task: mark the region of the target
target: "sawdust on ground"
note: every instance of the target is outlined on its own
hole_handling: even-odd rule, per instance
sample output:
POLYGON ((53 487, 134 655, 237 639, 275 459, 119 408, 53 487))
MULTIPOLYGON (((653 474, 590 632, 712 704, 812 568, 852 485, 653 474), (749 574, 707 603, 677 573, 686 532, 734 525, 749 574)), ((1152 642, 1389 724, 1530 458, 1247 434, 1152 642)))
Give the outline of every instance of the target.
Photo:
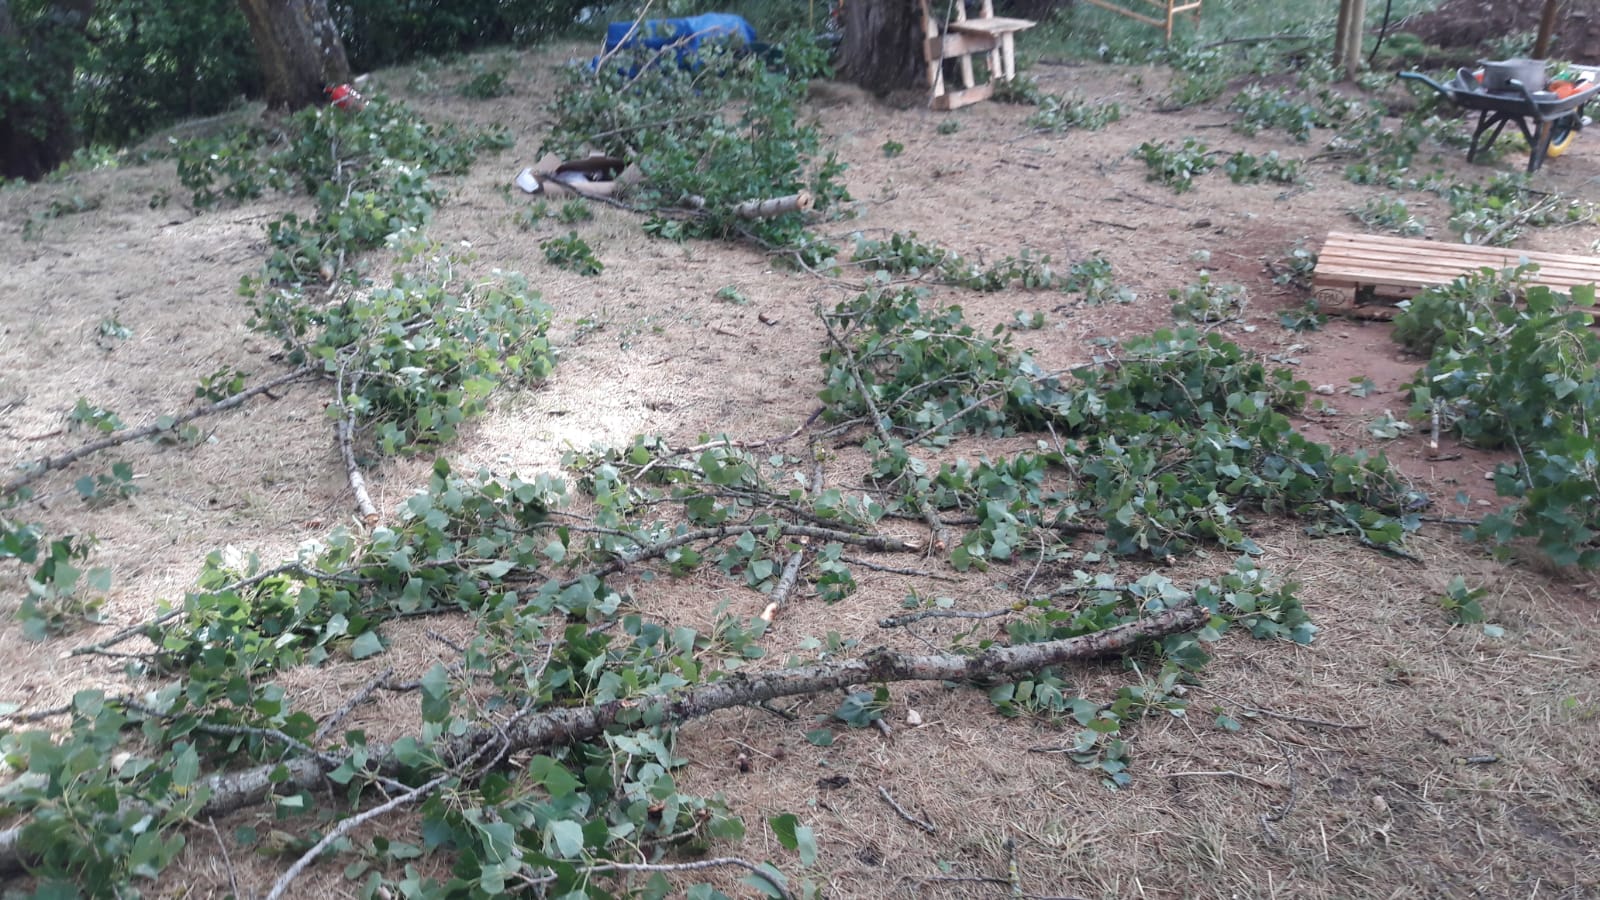
MULTIPOLYGON (((776 861, 837 897, 991 897, 1007 895, 1012 862, 1027 894, 1096 897, 1600 896, 1600 652, 1591 636, 1600 618, 1594 578, 1524 562, 1496 565, 1440 528, 1416 539, 1421 565, 1382 557, 1340 540, 1314 540, 1285 522, 1264 527, 1262 565, 1294 581, 1321 632, 1310 648, 1226 640, 1185 718, 1153 718, 1132 729, 1133 787, 1113 794, 1056 751, 1071 735, 1045 721, 1001 719, 981 692, 923 684, 894 687, 893 735, 851 730, 823 749, 802 737, 837 698, 809 698, 788 722, 761 710, 725 712, 682 729, 683 789, 724 795, 750 826, 746 840, 717 851, 776 861), (1455 574, 1490 588, 1486 608, 1505 635, 1445 626, 1436 598, 1455 574), (790 810, 815 828, 823 854, 807 872, 777 847, 763 819, 790 810), (880 787, 937 827, 928 834, 900 819, 879 797, 880 787), (1237 734, 1214 725, 1214 710, 1245 722, 1237 734)), ((848 164, 856 218, 821 225, 832 236, 910 231, 983 261, 1031 249, 1063 266, 1100 251, 1139 300, 1130 306, 1072 307, 1061 294, 934 292, 986 327, 1038 308, 1048 324, 1017 336, 1050 369, 1088 360, 1098 339, 1127 337, 1171 324, 1166 294, 1204 269, 1249 288, 1252 305, 1228 337, 1289 361, 1311 385, 1333 385, 1338 414, 1300 421, 1309 435, 1344 447, 1371 443, 1367 422, 1406 403, 1398 388, 1418 366, 1388 340, 1386 325, 1335 320, 1318 333, 1290 334, 1276 320, 1305 297, 1274 284, 1262 264, 1354 224, 1346 212, 1375 193, 1342 179, 1343 159, 1311 160, 1306 187, 1235 186, 1217 172, 1181 196, 1149 182, 1129 151, 1144 140, 1199 135, 1215 146, 1312 158, 1317 146, 1231 133, 1221 106, 1160 113, 1164 74, 1154 69, 1042 65, 1033 72, 1044 89, 1121 102, 1126 117, 1101 133, 1030 134, 1023 108, 986 103, 952 115, 881 106, 850 88, 827 89, 814 108, 848 164), (1345 388, 1365 376, 1378 390, 1359 398, 1345 388)), ((603 206, 579 230, 607 266, 597 279, 554 270, 511 216, 528 202, 506 186, 537 154, 557 51, 520 54, 511 97, 467 102, 447 90, 409 97, 407 71, 377 74, 377 84, 434 116, 510 125, 519 144, 455 183, 429 234, 447 245, 469 244, 479 266, 526 271, 556 311, 563 356, 548 384, 501 398, 448 454, 459 470, 557 471, 562 451, 652 431, 679 442, 717 431, 757 438, 787 433, 815 410, 822 331, 812 309, 850 296, 848 284, 791 272, 747 247, 649 240, 633 216, 603 206), (742 307, 713 299, 728 284, 751 301, 742 307)), ((79 175, 0 194, 0 457, 13 463, 72 447, 81 437, 56 433, 79 395, 139 423, 185 406, 199 377, 228 366, 265 377, 283 370, 270 340, 250 331, 235 285, 263 259, 265 222, 290 205, 279 198, 197 215, 187 210, 170 162, 79 175), (22 227, 57 200, 95 200, 93 210, 45 220, 35 240, 22 227), (98 325, 113 316, 134 335, 106 341, 98 325)), ((30 645, 13 625, 0 630, 0 699, 34 708, 60 703, 81 687, 127 688, 120 666, 64 653, 181 597, 209 551, 233 545, 274 560, 354 519, 319 387, 303 386, 203 423, 209 437, 194 449, 127 446, 110 455, 133 462, 142 491, 130 502, 85 515, 65 475, 50 481, 37 517, 54 530, 93 531, 116 578, 104 628, 30 645)), ((915 587, 975 610, 1004 604, 1000 583, 1019 575, 1002 567, 952 583, 859 571, 860 592, 834 607, 799 597, 763 641, 776 661, 831 631, 865 646, 940 644, 952 629, 886 634, 875 625, 915 587)), ((381 658, 285 673, 293 703, 325 715, 385 666, 406 677, 444 658, 466 623, 448 618, 385 626, 394 648, 381 658)), ((1495 456, 1465 450, 1457 460, 1429 461, 1423 439, 1409 435, 1382 448, 1447 510, 1481 513, 1495 456)), ((232 878, 262 887, 288 862, 234 849, 226 863, 209 833, 197 829, 161 895, 222 896, 232 878)), ((715 578, 697 577, 640 592, 649 613, 678 624, 707 625, 719 603, 754 616, 763 598, 715 578)), ((1584 140, 1536 176, 1536 184, 1600 201, 1600 140, 1584 140)), ((428 460, 404 460, 369 472, 378 507, 389 510, 425 481, 428 460)), ((346 724, 382 737, 412 727, 416 700, 400 695, 359 708, 346 724)), ((1532 233, 1524 247, 1581 253, 1600 237, 1594 226, 1532 233)), ((334 864, 303 875, 298 896, 354 896, 334 864)), ((1088 669, 1070 674, 1090 696, 1126 682, 1131 673, 1088 669)), ((1226 553, 1183 560, 1173 577, 1215 575, 1232 565, 1226 553)), ((860 460, 844 446, 827 474, 831 484, 859 484, 860 460)), ((1450 240, 1437 199, 1409 197, 1434 236, 1450 240)), ((1439 164, 1468 178, 1487 174, 1449 153, 1439 164)), ((253 811, 220 825, 277 827, 253 811)), ((969 442, 945 453, 972 455, 1001 445, 969 442)), ((18 591, 9 586, 0 613, 9 617, 18 591)), ((883 560, 933 570, 932 559, 883 560)))

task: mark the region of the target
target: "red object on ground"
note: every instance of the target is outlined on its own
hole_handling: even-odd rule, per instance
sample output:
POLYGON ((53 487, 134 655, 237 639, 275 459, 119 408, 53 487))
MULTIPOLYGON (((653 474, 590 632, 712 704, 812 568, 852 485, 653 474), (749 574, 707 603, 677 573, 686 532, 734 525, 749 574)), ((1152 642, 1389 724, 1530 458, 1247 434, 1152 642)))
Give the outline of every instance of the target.
POLYGON ((342 84, 325 89, 333 106, 340 109, 349 110, 361 109, 365 104, 365 100, 355 88, 348 84, 342 84))

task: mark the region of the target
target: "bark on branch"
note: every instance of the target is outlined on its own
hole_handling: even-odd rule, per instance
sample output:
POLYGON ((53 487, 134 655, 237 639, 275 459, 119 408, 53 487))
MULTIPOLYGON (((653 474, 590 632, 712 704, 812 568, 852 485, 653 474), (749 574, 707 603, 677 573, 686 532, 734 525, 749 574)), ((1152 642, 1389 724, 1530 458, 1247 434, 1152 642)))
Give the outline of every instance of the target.
MULTIPOLYGON (((473 759, 490 743, 501 744, 499 752, 506 755, 596 738, 613 726, 645 721, 681 723, 723 709, 754 704, 779 698, 838 690, 856 684, 907 681, 968 681, 1027 672, 1063 663, 1114 654, 1142 641, 1198 628, 1209 619, 1209 611, 1193 605, 1166 610, 1143 620, 1070 639, 989 649, 975 655, 910 655, 880 647, 856 659, 762 673, 735 673, 719 681, 665 696, 620 700, 589 707, 555 709, 522 718, 503 727, 483 725, 438 744, 439 759, 452 770, 473 759)), ((246 770, 211 775, 202 782, 211 799, 195 814, 197 819, 220 816, 261 802, 275 791, 311 790, 319 787, 341 759, 303 756, 246 770)), ((0 872, 19 868, 28 849, 20 844, 21 827, 0 830, 0 872)), ((402 765, 387 745, 373 743, 365 749, 376 775, 391 777, 401 774, 402 765)))

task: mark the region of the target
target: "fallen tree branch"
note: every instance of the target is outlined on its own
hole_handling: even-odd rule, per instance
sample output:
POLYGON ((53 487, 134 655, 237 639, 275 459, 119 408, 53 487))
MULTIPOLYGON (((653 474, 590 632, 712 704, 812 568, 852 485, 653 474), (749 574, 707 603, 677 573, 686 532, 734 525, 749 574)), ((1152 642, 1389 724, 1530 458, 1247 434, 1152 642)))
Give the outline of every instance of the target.
MULTIPOLYGON (((621 863, 607 862, 584 867, 578 867, 577 871, 584 875, 634 872, 671 873, 692 871, 731 866, 744 868, 767 883, 780 900, 786 900, 790 897, 783 885, 777 882, 771 873, 744 859, 729 857, 717 858, 680 863, 621 863)), ((555 875, 538 878, 522 876, 522 882, 530 887, 541 887, 554 881, 555 875)))
POLYGON ((278 900, 283 897, 293 880, 331 844, 347 835, 360 825, 421 799, 453 777, 454 773, 446 773, 424 784, 409 790, 378 806, 342 820, 299 858, 276 881, 266 896, 266 900, 278 900))
MULTIPOLYGON (((370 529, 378 524, 380 517, 368 493, 364 476, 359 468, 354 452, 355 410, 343 405, 343 413, 339 418, 336 427, 336 434, 341 456, 346 468, 348 481, 354 495, 358 511, 365 525, 370 529)), ((345 405, 344 370, 341 365, 338 376, 338 403, 345 405)), ((359 389, 359 377, 351 382, 350 391, 353 395, 359 389)))
POLYGON ((717 540, 749 533, 765 534, 775 528, 781 536, 811 538, 859 546, 881 552, 918 552, 920 545, 887 536, 861 534, 814 526, 784 523, 769 525, 729 525, 690 531, 619 556, 604 565, 563 583, 560 588, 565 589, 578 582, 585 576, 602 577, 622 572, 630 566, 646 560, 662 556, 674 549, 703 540, 717 540))
MULTIPOLYGON (((588 706, 550 709, 504 725, 482 724, 436 744, 440 763, 452 770, 477 757, 485 746, 497 744, 501 756, 594 739, 613 726, 646 721, 677 724, 721 710, 780 698, 838 690, 856 684, 907 681, 971 681, 1034 671, 1050 666, 1114 654, 1140 642, 1201 627, 1211 616, 1205 608, 1191 605, 1171 608, 1139 621, 1068 639, 1013 646, 995 646, 971 656, 948 654, 918 656, 880 648, 854 659, 762 673, 736 672, 710 684, 662 696, 635 697, 588 706)), ((344 762, 343 757, 301 756, 244 770, 211 774, 195 786, 210 798, 192 817, 220 816, 257 804, 274 792, 315 789, 323 784, 327 775, 344 762)), ((404 767, 389 745, 375 742, 364 748, 368 776, 386 777, 400 774, 404 767)), ((21 843, 25 825, 0 830, 0 871, 17 869, 29 852, 21 843)))
MULTIPOLYGON (((874 427, 886 448, 894 444, 880 412, 860 373, 855 358, 835 331, 828 317, 818 310, 818 317, 823 323, 830 339, 847 359, 852 381, 868 409, 874 427)), ((930 529, 933 552, 943 554, 949 545, 948 530, 940 520, 938 514, 922 494, 910 494, 918 510, 930 529)))
POLYGON ((10 497, 51 471, 63 468, 75 462, 98 452, 175 429, 198 418, 232 409, 255 397, 317 372, 317 366, 308 364, 273 379, 207 405, 173 416, 163 416, 156 421, 132 430, 117 432, 54 457, 42 457, 27 465, 27 471, 0 487, 0 498, 10 497))
MULTIPOLYGON (((279 575, 296 574, 306 578, 322 581, 337 581, 347 583, 361 583, 364 579, 338 572, 325 572, 309 568, 298 562, 273 567, 216 589, 200 592, 207 594, 220 594, 247 589, 279 575)), ((71 655, 102 654, 110 648, 138 636, 183 614, 186 610, 186 606, 178 606, 141 623, 124 628, 105 640, 92 645, 78 647, 71 651, 71 655)))
POLYGON ((933 609, 884 618, 879 621, 879 627, 885 629, 905 626, 925 619, 934 618, 972 619, 981 620, 995 618, 1016 613, 1021 610, 1009 608, 987 611, 976 611, 933 609))
POLYGON ((394 667, 390 666, 368 681, 363 687, 336 710, 330 717, 320 724, 311 741, 312 745, 319 745, 333 729, 337 727, 354 709, 363 703, 382 686, 388 683, 395 671, 394 667))
MULTIPOLYGON (((796 585, 805 560, 807 540, 802 539, 801 544, 790 556, 785 565, 778 583, 770 596, 770 601, 759 617, 769 625, 790 596, 796 585)), ((810 443, 813 459, 813 468, 812 479, 806 490, 813 502, 820 496, 824 479, 823 458, 813 437, 810 443)))
POLYGON ((741 202, 733 207, 734 215, 742 219, 751 219, 770 218, 790 212, 803 212, 811 210, 815 202, 812 195, 809 191, 802 190, 795 194, 786 196, 766 199, 754 199, 741 202))
POLYGON ((907 567, 898 567, 885 565, 861 558, 841 555, 839 558, 841 562, 860 566, 871 571, 922 577, 945 582, 960 582, 959 578, 907 567))
POLYGON ((797 549, 790 556, 784 567, 779 581, 770 596, 770 600, 760 616, 763 621, 770 624, 784 604, 795 587, 805 556, 805 549, 797 549))

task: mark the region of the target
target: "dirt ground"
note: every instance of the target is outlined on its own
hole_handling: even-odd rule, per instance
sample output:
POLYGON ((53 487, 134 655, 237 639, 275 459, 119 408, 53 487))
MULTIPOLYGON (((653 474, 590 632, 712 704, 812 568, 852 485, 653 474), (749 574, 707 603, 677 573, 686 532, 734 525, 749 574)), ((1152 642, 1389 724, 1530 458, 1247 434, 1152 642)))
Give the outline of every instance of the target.
MULTIPOLYGON (((834 897, 1005 897, 1013 862, 1026 895, 1096 897, 1600 897, 1600 581, 1526 560, 1501 566, 1436 525, 1414 539, 1422 565, 1383 557, 1339 539, 1314 540, 1289 521, 1261 528, 1262 566, 1302 584, 1301 597, 1320 630, 1312 647, 1225 640, 1186 718, 1151 719, 1132 729, 1133 786, 1111 793, 1057 752, 1070 733, 1042 721, 1001 719, 981 692, 922 684, 894 688, 893 735, 850 730, 825 749, 803 739, 835 697, 800 703, 795 723, 755 710, 724 713, 682 729, 683 789, 724 795, 750 826, 746 841, 717 851, 773 861, 834 897), (1436 599, 1454 575, 1489 588, 1485 609, 1504 635, 1446 625, 1436 599), (816 829, 822 857, 807 870, 776 846, 762 819, 788 810, 816 829), (878 789, 937 826, 927 834, 897 817, 878 789), (1237 734, 1213 726, 1214 709, 1245 722, 1237 734)), ((1038 66, 1041 88, 1121 102, 1125 118, 1099 133, 1030 134, 1024 108, 985 103, 954 114, 884 107, 849 87, 819 89, 813 107, 847 164, 855 217, 819 226, 828 235, 909 231, 984 261, 1030 249, 1065 265, 1101 251, 1137 302, 1080 308, 1058 293, 933 291, 985 327, 1042 309, 1046 327, 1017 334, 1048 370, 1089 359, 1095 339, 1128 337, 1172 324, 1166 291, 1194 280, 1202 268, 1249 288, 1251 307, 1227 336, 1292 365, 1338 413, 1303 418, 1306 433, 1342 447, 1375 444, 1367 423, 1407 404, 1399 389, 1420 364, 1390 342, 1387 325, 1335 320, 1316 333, 1286 332, 1277 316, 1306 297, 1275 285, 1263 264, 1357 224, 1346 211, 1379 192, 1343 179, 1344 160, 1314 158, 1321 146, 1231 133, 1224 105, 1161 113, 1165 73, 1149 68, 1038 66), (1223 149, 1275 150, 1309 162, 1306 186, 1235 186, 1218 170, 1181 196, 1149 181, 1129 152, 1141 142, 1189 135, 1223 149), (1358 398, 1347 387, 1365 376, 1378 390, 1358 398)), ((849 285, 790 271, 746 247, 650 240, 634 215, 604 207, 578 229, 607 267, 589 279, 550 267, 530 234, 511 219, 528 202, 506 186, 537 155, 553 64, 582 48, 517 55, 512 96, 489 102, 407 90, 409 71, 378 73, 374 84, 436 117, 508 124, 519 143, 459 180, 429 230, 438 242, 469 245, 480 267, 525 271, 557 312, 556 340, 566 346, 553 377, 536 390, 506 395, 447 452, 458 470, 557 471, 562 450, 652 432, 681 443, 717 431, 755 439, 789 432, 815 410, 823 332, 812 308, 850 297, 849 285), (743 307, 713 299, 728 284, 752 301, 743 307)), ((229 365, 265 378, 280 371, 271 341, 250 331, 235 286, 263 260, 265 222, 289 205, 281 197, 198 215, 186 208, 170 161, 0 191, 0 446, 0 461, 19 462, 75 446, 63 417, 81 395, 136 424, 187 406, 198 378, 229 365), (99 324, 113 317, 133 335, 107 340, 99 324), (51 201, 95 207, 46 219, 51 201)), ((39 709, 87 687, 148 689, 109 661, 86 662, 65 652, 181 598, 207 553, 231 545, 275 560, 355 519, 319 387, 302 386, 205 423, 210 437, 193 449, 124 446, 142 489, 131 501, 87 515, 65 475, 48 481, 39 519, 54 530, 92 530, 115 580, 105 626, 31 645, 13 624, 0 629, 0 700, 39 709)), ((950 583, 858 571, 861 591, 834 607, 801 597, 762 641, 777 661, 832 631, 868 647, 913 639, 876 628, 915 585, 973 610, 999 606, 1000 583, 1019 574, 1000 567, 950 583)), ((425 631, 451 632, 449 621, 385 626, 395 649, 379 658, 287 673, 292 702, 321 716, 387 665, 412 678, 449 652, 425 631)), ((1380 445, 1447 513, 1478 515, 1493 498, 1487 453, 1434 462, 1415 434, 1380 445)), ((208 829, 200 829, 155 896, 224 896, 232 877, 263 887, 287 863, 235 847, 225 863, 208 829)), ((716 578, 651 587, 649 612, 676 623, 706 624, 720 601, 754 616, 763 598, 716 578)), ((1536 176, 1536 185, 1600 202, 1600 138, 1586 138, 1536 176)), ((369 472, 376 505, 388 511, 425 482, 429 460, 408 460, 369 472)), ((413 697, 362 707, 347 721, 380 737, 416 722, 413 697)), ((1594 253, 1600 230, 1593 225, 1530 233, 1525 248, 1594 253)), ((301 896, 356 897, 336 865, 319 865, 296 883, 301 896)), ((1441 200, 1407 196, 1436 239, 1451 240, 1441 200)), ((1226 553, 1185 559, 1172 577, 1205 577, 1232 566, 1226 553)), ((1090 694, 1127 681, 1129 674, 1085 669, 1078 686, 1090 694)), ((1445 150, 1438 164, 1466 180, 1491 174, 1445 150)), ((843 451, 829 483, 849 485, 860 464, 843 451)), ((18 590, 8 584, 0 613, 9 620, 18 590)), ((261 823, 262 814, 241 814, 218 827, 261 823)), ((928 626, 919 636, 936 644, 952 630, 928 626)))
MULTIPOLYGON (((1405 22, 1400 28, 1416 34, 1426 42, 1443 48, 1474 48, 1487 46, 1497 39, 1521 32, 1537 32, 1544 3, 1521 0, 1446 0, 1438 9, 1405 22)), ((1560 5, 1551 47, 1552 57, 1590 65, 1600 64, 1600 8, 1590 0, 1567 0, 1560 5)))

